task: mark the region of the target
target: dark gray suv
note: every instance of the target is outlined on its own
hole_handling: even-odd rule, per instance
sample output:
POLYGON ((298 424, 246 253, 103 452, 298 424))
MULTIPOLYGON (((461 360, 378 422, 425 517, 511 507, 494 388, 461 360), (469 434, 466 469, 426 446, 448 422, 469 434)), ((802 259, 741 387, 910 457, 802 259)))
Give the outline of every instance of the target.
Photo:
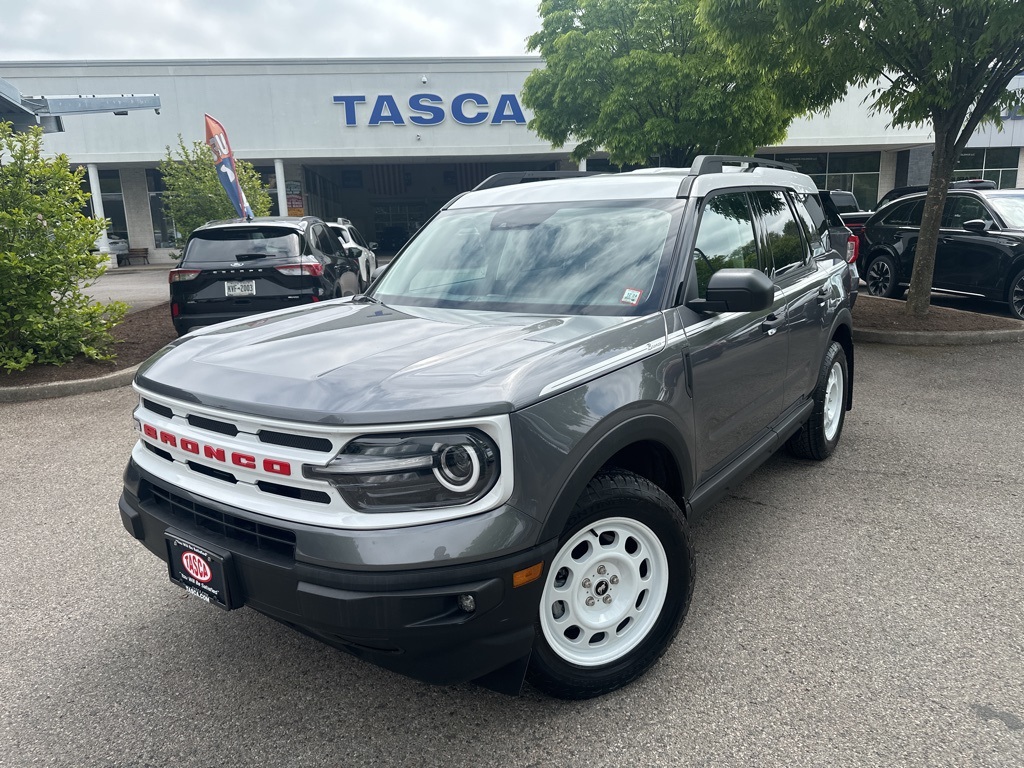
POLYGON ((779 164, 748 158, 701 157, 690 167, 537 182, 469 192, 452 201, 426 225, 364 295, 281 311, 197 331, 148 360, 136 376, 138 440, 126 469, 119 513, 126 529, 165 562, 171 582, 222 610, 246 606, 375 663, 435 684, 474 680, 498 690, 517 692, 525 678, 542 691, 565 698, 594 697, 635 680, 661 656, 680 628, 693 592, 695 565, 687 524, 784 444, 801 457, 823 460, 836 448, 850 404, 854 367, 847 261, 833 249, 812 179, 779 164))

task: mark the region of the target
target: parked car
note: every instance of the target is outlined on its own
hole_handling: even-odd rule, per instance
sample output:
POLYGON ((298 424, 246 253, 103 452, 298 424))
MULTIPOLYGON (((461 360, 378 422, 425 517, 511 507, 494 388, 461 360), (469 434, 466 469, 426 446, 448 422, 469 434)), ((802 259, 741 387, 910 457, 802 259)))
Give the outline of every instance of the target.
MULTIPOLYGON (((949 192, 943 214, 936 255, 933 285, 935 289, 979 296, 1006 303, 1014 317, 1024 320, 1024 190, 1015 189, 993 190, 958 189, 949 192)), ((884 206, 869 220, 865 228, 866 252, 862 258, 867 289, 872 296, 901 297, 911 277, 926 194, 918 193, 905 196, 884 206)))
POLYGON ((194 328, 291 306, 355 294, 361 291, 358 261, 345 252, 336 236, 321 220, 314 217, 266 217, 249 220, 231 220, 211 222, 195 230, 189 237, 177 267, 169 272, 171 316, 176 330, 181 336, 194 328))
POLYGON ((247 606, 362 658, 431 683, 477 682, 505 692, 518 692, 525 677, 550 696, 587 699, 633 682, 656 662, 678 633, 693 594, 695 567, 688 520, 705 511, 783 445, 804 459, 825 460, 837 448, 852 399, 854 360, 847 260, 830 248, 813 180, 769 160, 697 157, 691 167, 565 179, 471 191, 452 200, 424 226, 363 296, 271 313, 260 323, 241 321, 199 331, 144 363, 136 375, 138 440, 126 470, 119 508, 124 528, 162 561, 173 584, 225 611, 247 606))
POLYGON ((375 251, 379 245, 375 242, 367 242, 349 219, 340 218, 333 222, 327 222, 327 226, 337 235, 345 251, 346 255, 357 260, 359 264, 361 290, 369 285, 372 276, 377 266, 377 261, 375 251))

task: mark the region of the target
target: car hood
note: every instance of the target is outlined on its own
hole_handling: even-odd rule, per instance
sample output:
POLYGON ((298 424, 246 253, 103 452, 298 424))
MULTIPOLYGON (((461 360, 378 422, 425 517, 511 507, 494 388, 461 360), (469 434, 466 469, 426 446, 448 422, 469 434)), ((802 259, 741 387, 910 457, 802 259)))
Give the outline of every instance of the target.
POLYGON ((252 415, 327 424, 379 424, 480 416, 509 412, 660 350, 665 341, 665 323, 660 314, 639 318, 592 316, 551 316, 384 306, 343 301, 329 301, 311 308, 285 310, 208 328, 183 338, 160 351, 141 367, 135 381, 139 388, 194 403, 252 415))

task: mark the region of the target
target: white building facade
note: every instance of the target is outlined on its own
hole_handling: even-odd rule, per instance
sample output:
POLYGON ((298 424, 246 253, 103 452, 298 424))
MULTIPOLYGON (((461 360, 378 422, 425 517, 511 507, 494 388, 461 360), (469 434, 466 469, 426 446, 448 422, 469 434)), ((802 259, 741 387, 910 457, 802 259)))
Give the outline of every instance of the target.
MULTIPOLYGON (((161 111, 64 117, 65 133, 46 134, 45 148, 89 169, 90 190, 99 197, 112 234, 128 239, 129 246, 159 253, 173 250, 175 233, 161 206, 162 181, 157 166, 181 136, 186 143, 205 140, 203 113, 212 115, 226 127, 235 156, 253 163, 270 185, 275 212, 352 219, 368 239, 381 241, 385 249, 401 242, 450 198, 498 171, 572 169, 568 156, 573 146, 556 149, 526 128, 531 115, 520 100, 524 80, 542 61, 535 57, 450 59, 133 61, 129 62, 0 62, 0 74, 26 95, 157 93, 161 98, 161 111)), ((784 144, 759 152, 795 163, 825 188, 854 190, 866 208, 892 186, 927 182, 931 138, 927 127, 892 129, 885 115, 871 115, 859 91, 827 113, 795 121, 784 144)), ((1009 119, 1003 132, 987 129, 976 134, 957 174, 991 178, 1002 186, 1024 186, 1024 120, 1009 119)), ((609 167, 599 154, 585 163, 591 170, 609 167)))

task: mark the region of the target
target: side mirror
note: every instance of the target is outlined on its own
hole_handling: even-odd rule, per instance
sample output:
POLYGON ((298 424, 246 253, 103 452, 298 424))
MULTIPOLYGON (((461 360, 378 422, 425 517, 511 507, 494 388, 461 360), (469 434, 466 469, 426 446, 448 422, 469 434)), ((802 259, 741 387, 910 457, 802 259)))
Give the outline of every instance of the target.
POLYGON ((963 222, 962 226, 966 230, 972 232, 979 233, 987 231, 991 225, 991 223, 981 219, 974 219, 963 222))
POLYGON ((353 246, 345 248, 345 252, 348 257, 353 259, 357 259, 361 256, 361 251, 358 247, 353 246))
POLYGON ((390 265, 390 261, 388 263, 378 266, 372 271, 371 276, 371 282, 375 281, 375 280, 387 270, 390 265))
POLYGON ((775 285, 762 271, 748 268, 727 268, 719 270, 712 275, 709 281, 705 299, 695 299, 686 303, 686 307, 699 312, 748 312, 764 310, 773 304, 775 292, 775 285))
POLYGON ((368 243, 368 247, 370 251, 375 251, 379 248, 379 244, 374 241, 372 241, 368 243))

